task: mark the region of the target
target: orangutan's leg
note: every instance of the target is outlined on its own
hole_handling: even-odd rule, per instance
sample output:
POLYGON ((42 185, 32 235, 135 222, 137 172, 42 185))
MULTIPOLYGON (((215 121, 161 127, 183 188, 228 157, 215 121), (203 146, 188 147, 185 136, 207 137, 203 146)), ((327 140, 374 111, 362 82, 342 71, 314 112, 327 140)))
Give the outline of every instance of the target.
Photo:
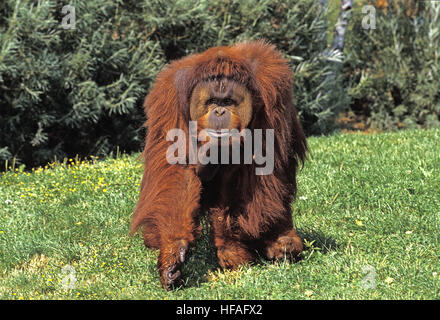
MULTIPOLYGON (((174 183, 169 183, 166 190, 163 191, 161 200, 156 202, 157 210, 154 223, 156 230, 154 230, 159 236, 159 248, 158 267, 161 283, 165 289, 169 289, 180 281, 181 269, 186 258, 189 249, 200 233, 199 221, 200 182, 193 172, 189 170, 183 172, 176 170, 174 183)), ((144 239, 151 242, 149 244, 156 244, 149 237, 145 238, 150 233, 144 233, 144 239)))
POLYGON ((299 258, 299 254, 303 251, 303 245, 302 240, 294 229, 289 229, 281 234, 273 240, 265 241, 264 252, 267 258, 275 260, 280 259, 287 258, 291 258, 295 259, 299 258))
POLYGON ((210 210, 211 220, 213 228, 213 233, 214 243, 217 250, 217 256, 221 267, 224 268, 236 269, 238 266, 246 264, 254 260, 255 256, 246 244, 239 240, 239 236, 233 232, 231 225, 233 225, 232 219, 227 213, 227 209, 220 209, 216 208, 210 210))

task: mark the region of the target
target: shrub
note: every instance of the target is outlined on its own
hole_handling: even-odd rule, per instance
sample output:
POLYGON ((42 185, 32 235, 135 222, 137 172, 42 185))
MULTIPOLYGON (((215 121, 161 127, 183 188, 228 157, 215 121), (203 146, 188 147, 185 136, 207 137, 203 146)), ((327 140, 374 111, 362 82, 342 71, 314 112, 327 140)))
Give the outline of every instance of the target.
POLYGON ((142 124, 144 120, 142 103, 158 71, 167 63, 188 54, 202 51, 214 45, 225 45, 240 41, 264 38, 276 45, 290 62, 295 73, 295 102, 307 134, 327 133, 332 129, 335 116, 346 102, 345 91, 341 88, 339 70, 340 58, 336 52, 327 52, 325 12, 316 0, 261 1, 241 0, 178 0, 173 2, 161 0, 138 1, 134 0, 121 1, 73 0, 69 3, 76 9, 76 29, 66 31, 62 26, 62 4, 49 0, 17 2, 10 0, 0 4, 0 110, 0 161, 15 158, 17 162, 32 166, 39 165, 56 158, 107 154, 117 147, 127 152, 140 150, 143 138, 142 124))
POLYGON ((353 101, 351 108, 356 114, 366 116, 369 127, 381 129, 391 129, 413 127, 431 127, 440 125, 440 96, 438 88, 438 79, 440 79, 440 5, 434 2, 404 1, 382 1, 376 1, 377 9, 376 29, 365 30, 362 26, 363 14, 358 13, 353 16, 352 23, 353 30, 348 33, 346 48, 348 53, 347 58, 346 70, 350 84, 349 94, 353 101))
POLYGON ((65 30, 61 25, 61 6, 54 1, 41 1, 33 6, 29 1, 20 2, 9 1, 2 4, 2 11, 7 11, 8 18, 0 21, 0 107, 1 111, 0 126, 0 160, 16 157, 17 161, 31 166, 41 164, 48 161, 78 154, 84 156, 91 154, 100 155, 110 152, 118 145, 123 149, 133 150, 139 147, 143 136, 139 134, 143 120, 141 105, 145 94, 164 61, 160 48, 155 42, 148 40, 142 25, 138 23, 136 10, 130 11, 137 1, 129 1, 123 6, 113 1, 72 1, 77 16, 75 30, 65 30))

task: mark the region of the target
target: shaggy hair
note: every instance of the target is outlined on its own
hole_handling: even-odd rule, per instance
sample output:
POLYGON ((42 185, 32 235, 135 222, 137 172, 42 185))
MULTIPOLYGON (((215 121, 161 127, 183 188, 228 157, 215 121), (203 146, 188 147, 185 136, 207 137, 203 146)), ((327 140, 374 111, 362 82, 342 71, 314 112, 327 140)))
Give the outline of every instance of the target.
POLYGON ((180 268, 185 258, 186 251, 200 233, 199 218, 201 214, 208 213, 213 229, 213 240, 216 247, 220 265, 225 268, 234 268, 255 258, 255 252, 260 251, 270 259, 280 258, 288 254, 296 256, 302 251, 302 242, 293 228, 291 205, 297 191, 296 176, 298 165, 305 160, 307 148, 306 139, 298 119, 292 100, 292 73, 286 61, 273 46, 261 40, 229 46, 214 47, 200 54, 195 54, 173 62, 159 74, 155 83, 145 102, 146 124, 148 131, 145 148, 143 152, 144 170, 138 202, 132 218, 131 234, 141 227, 145 246, 160 249, 158 264, 162 285, 166 288, 180 276, 180 268), (248 129, 274 129, 274 173, 267 175, 255 175, 256 163, 220 165, 207 180, 202 177, 203 166, 199 164, 169 164, 166 158, 166 151, 172 143, 165 138, 169 130, 176 128, 182 129, 188 137, 188 128, 191 92, 200 81, 218 77, 227 77, 245 86, 252 95, 253 116, 248 129))

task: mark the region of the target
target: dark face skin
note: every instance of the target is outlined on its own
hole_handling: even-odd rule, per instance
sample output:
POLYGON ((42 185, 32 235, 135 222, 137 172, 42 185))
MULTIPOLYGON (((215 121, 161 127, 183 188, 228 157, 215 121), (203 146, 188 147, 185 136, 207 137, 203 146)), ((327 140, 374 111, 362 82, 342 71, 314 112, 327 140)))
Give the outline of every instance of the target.
POLYGON ((232 80, 226 78, 222 78, 202 82, 196 85, 191 96, 190 105, 190 112, 191 120, 197 121, 198 128, 220 133, 222 129, 236 129, 239 131, 247 127, 252 117, 252 99, 249 90, 244 86, 232 80))

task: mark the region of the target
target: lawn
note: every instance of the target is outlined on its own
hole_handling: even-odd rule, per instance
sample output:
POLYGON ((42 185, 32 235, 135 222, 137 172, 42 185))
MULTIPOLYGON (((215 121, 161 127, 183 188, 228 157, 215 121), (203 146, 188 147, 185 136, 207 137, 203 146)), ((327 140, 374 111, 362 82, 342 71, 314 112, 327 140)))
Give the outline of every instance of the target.
POLYGON ((130 217, 137 198, 142 166, 137 156, 121 156, 108 160, 92 159, 86 162, 71 159, 29 172, 18 169, 0 175, 0 299, 440 299, 440 129, 432 130, 410 130, 391 133, 363 134, 337 134, 327 137, 309 138, 311 152, 308 161, 298 176, 299 188, 298 200, 292 205, 295 224, 305 243, 306 249, 302 260, 296 264, 283 261, 271 263, 261 259, 236 271, 224 271, 219 268, 208 233, 208 225, 184 268, 186 286, 168 293, 160 287, 156 265, 157 251, 145 248, 139 236, 128 237, 130 217))

